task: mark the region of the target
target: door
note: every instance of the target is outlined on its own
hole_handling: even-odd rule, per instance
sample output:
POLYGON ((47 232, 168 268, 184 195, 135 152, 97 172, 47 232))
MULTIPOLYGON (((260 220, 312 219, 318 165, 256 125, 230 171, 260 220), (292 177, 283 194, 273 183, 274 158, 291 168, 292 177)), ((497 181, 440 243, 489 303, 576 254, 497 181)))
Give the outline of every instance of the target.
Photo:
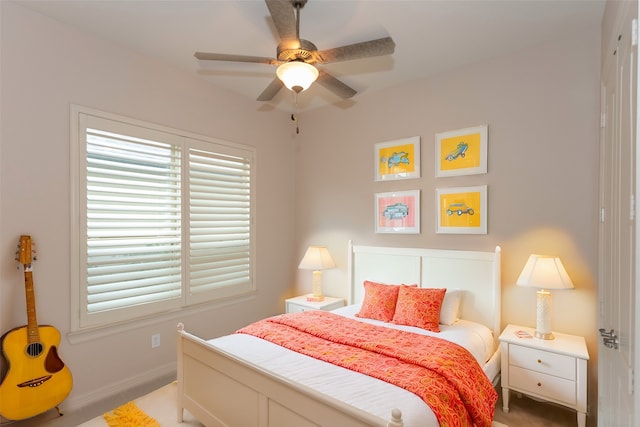
POLYGON ((637 35, 638 1, 618 2, 619 7, 616 34, 603 34, 603 38, 614 41, 602 54, 602 122, 600 172, 600 201, 601 211, 599 237, 599 272, 600 332, 602 336, 598 350, 598 425, 602 427, 635 427, 634 420, 640 420, 635 413, 638 409, 634 403, 634 375, 636 331, 635 320, 636 294, 636 259, 637 247, 635 217, 637 119, 637 35))

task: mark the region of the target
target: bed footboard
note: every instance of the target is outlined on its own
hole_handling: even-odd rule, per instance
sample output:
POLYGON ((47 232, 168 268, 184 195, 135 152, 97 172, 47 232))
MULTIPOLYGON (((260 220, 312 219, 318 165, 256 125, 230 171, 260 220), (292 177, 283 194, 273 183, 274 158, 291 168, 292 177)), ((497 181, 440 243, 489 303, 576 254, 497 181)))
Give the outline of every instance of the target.
POLYGON ((308 427, 363 427, 367 426, 382 427, 403 427, 400 410, 393 409, 389 420, 384 420, 325 395, 316 393, 297 384, 263 370, 259 367, 246 362, 210 345, 205 341, 185 331, 183 324, 178 324, 177 363, 178 394, 177 399, 177 422, 182 422, 184 409, 188 410, 201 422, 209 427, 278 427, 285 426, 308 427))

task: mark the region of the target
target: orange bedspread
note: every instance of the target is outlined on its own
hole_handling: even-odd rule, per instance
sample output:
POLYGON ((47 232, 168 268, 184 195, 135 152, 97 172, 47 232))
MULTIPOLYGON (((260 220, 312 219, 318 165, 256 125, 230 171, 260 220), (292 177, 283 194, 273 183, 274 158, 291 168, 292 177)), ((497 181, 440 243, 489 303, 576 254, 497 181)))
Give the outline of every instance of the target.
POLYGON ((364 323, 324 311, 307 311, 277 316, 259 321, 238 331, 259 337, 300 353, 380 379, 406 389, 421 397, 431 408, 442 427, 457 426, 491 427, 494 409, 498 396, 492 385, 473 356, 464 348, 446 340, 364 323))

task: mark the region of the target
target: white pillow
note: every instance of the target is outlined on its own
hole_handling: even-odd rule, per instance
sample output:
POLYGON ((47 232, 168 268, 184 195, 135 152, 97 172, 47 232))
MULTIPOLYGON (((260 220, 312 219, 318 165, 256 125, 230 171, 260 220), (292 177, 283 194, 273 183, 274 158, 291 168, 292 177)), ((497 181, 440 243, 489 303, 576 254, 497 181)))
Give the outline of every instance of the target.
POLYGON ((453 325, 459 318, 459 312, 463 291, 458 289, 447 289, 441 307, 439 323, 443 325, 453 325))

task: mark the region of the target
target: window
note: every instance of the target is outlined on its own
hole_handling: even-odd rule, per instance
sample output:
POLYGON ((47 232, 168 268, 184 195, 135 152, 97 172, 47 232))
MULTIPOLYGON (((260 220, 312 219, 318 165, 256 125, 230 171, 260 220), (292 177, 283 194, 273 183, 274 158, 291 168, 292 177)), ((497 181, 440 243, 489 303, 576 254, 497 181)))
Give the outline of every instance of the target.
POLYGON ((73 313, 72 329, 76 331, 108 325, 207 302, 239 296, 255 291, 253 276, 254 148, 211 139, 74 106, 72 110, 72 187, 73 201, 72 239, 73 313))

